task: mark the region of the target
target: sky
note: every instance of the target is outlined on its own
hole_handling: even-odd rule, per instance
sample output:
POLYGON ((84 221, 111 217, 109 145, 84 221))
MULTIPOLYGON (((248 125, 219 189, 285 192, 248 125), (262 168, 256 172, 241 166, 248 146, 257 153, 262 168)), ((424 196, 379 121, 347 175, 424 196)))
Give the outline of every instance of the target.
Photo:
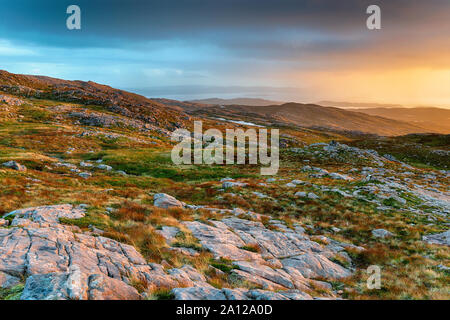
POLYGON ((315 102, 323 100, 450 107, 450 0, 388 0, 384 1, 346 0, 183 0, 138 1, 134 0, 55 0, 0 0, 0 68, 15 73, 44 75, 71 80, 89 80, 153 97, 161 97, 184 100, 211 97, 227 98, 242 97, 256 97, 282 101, 315 102), (367 7, 376 3, 381 9, 381 30, 370 30, 366 27, 367 7), (74 4, 81 8, 81 30, 68 30, 66 26, 67 7, 74 4))

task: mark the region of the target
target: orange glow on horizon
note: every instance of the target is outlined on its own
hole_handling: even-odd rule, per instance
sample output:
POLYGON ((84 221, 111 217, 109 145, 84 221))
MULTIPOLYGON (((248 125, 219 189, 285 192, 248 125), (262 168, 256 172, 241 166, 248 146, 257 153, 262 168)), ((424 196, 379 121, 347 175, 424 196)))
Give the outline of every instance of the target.
POLYGON ((327 71, 290 74, 286 76, 288 80, 300 87, 304 87, 307 92, 313 96, 319 96, 326 100, 330 99, 336 101, 359 102, 399 104, 406 106, 436 106, 450 108, 450 69, 442 69, 412 68, 411 69, 393 70, 343 71, 328 72, 327 71))

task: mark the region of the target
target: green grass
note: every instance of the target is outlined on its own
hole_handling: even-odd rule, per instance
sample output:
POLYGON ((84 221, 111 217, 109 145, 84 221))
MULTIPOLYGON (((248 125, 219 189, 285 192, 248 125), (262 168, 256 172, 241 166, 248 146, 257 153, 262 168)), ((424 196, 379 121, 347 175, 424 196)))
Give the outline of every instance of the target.
POLYGON ((72 225, 77 226, 81 228, 87 228, 90 226, 94 226, 103 230, 107 229, 109 226, 105 221, 105 220, 98 215, 97 212, 101 212, 96 208, 89 208, 88 211, 85 216, 79 219, 60 218, 59 221, 63 224, 72 225))
POLYGON ((152 295, 157 299, 155 300, 173 300, 175 299, 175 295, 170 291, 172 290, 166 289, 162 289, 158 291, 153 293, 152 295))
POLYGON ((85 160, 94 160, 103 159, 103 163, 110 165, 116 170, 121 170, 129 174, 137 176, 147 176, 155 178, 163 178, 170 179, 174 181, 186 181, 217 180, 229 176, 233 178, 247 177, 252 175, 242 173, 237 166, 228 166, 190 165, 174 165, 170 157, 170 152, 162 152, 158 149, 135 149, 105 150, 99 153, 88 155, 82 155, 85 160))
POLYGON ((20 109, 19 114, 23 115, 27 120, 44 122, 42 121, 48 121, 52 119, 52 113, 43 109, 35 107, 28 105, 22 105, 20 109))
POLYGON ((211 260, 210 265, 228 274, 234 269, 237 269, 237 266, 233 265, 231 260, 225 259, 226 258, 221 258, 218 260, 211 260))
POLYGON ((247 251, 248 251, 257 253, 258 251, 255 247, 251 246, 243 246, 239 248, 247 251))
POLYGON ((24 289, 24 285, 22 284, 20 284, 8 289, 4 289, 0 288, 0 300, 19 300, 22 293, 24 289))
POLYGON ((387 198, 389 199, 385 199, 382 201, 383 205, 392 207, 396 208, 400 208, 401 206, 401 204, 393 198, 387 198))

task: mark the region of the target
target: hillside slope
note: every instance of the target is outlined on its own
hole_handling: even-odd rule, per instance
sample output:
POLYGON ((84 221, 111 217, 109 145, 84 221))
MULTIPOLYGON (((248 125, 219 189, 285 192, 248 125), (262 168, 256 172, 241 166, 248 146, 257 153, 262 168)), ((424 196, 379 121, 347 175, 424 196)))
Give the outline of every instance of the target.
POLYGON ((416 108, 380 108, 358 109, 359 112, 371 115, 383 117, 396 120, 405 121, 412 123, 427 129, 444 133, 450 133, 450 110, 441 108, 429 107, 418 107, 416 108))
POLYGON ((412 133, 435 132, 441 132, 438 130, 432 130, 413 124, 402 121, 394 120, 353 111, 349 111, 331 107, 327 107, 311 104, 287 103, 286 104, 260 107, 261 106, 250 106, 236 105, 223 107, 219 106, 212 108, 197 109, 193 114, 198 115, 212 115, 224 117, 237 117, 259 122, 266 124, 291 125, 306 127, 323 128, 345 131, 356 131, 381 135, 400 135, 412 133))
MULTIPOLYGON (((185 102, 163 99, 149 99, 143 96, 89 81, 72 81, 40 76, 14 74, 0 70, 0 91, 19 96, 85 104, 102 106, 110 112, 140 121, 165 130, 173 130, 180 127, 185 127, 189 117, 186 113, 201 116, 225 116, 237 118, 244 120, 248 117, 266 124, 291 125, 314 128, 323 128, 344 131, 353 131, 383 135, 398 135, 428 132, 444 133, 449 132, 445 126, 434 126, 427 123, 409 123, 395 119, 389 119, 375 115, 369 115, 365 113, 344 110, 337 108, 308 104, 288 103, 280 105, 265 105, 271 101, 260 99, 234 99, 243 103, 254 103, 258 105, 250 106, 241 104, 226 106, 193 102, 185 102)), ((231 103, 233 99, 229 100, 213 99, 214 101, 203 101, 218 103, 231 103)))
POLYGON ((0 92, 4 92, 16 95, 28 97, 49 99, 58 101, 80 103, 87 105, 97 105, 106 107, 109 111, 146 122, 165 129, 172 129, 183 126, 183 122, 189 117, 182 112, 173 110, 168 110, 164 105, 140 95, 117 89, 90 81, 86 82, 82 81, 72 81, 64 80, 42 76, 22 75, 10 73, 6 71, 0 70, 0 92))

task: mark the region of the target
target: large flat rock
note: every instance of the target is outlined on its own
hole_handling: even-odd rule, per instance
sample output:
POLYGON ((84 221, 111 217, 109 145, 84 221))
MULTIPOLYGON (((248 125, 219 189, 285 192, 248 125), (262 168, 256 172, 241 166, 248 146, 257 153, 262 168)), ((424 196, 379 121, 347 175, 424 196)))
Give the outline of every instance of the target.
POLYGON ((249 283, 256 284, 267 290, 286 290, 291 289, 306 290, 310 288, 310 284, 317 278, 336 279, 350 276, 352 272, 328 259, 344 249, 344 244, 337 243, 333 246, 323 246, 308 237, 301 228, 285 231, 276 231, 267 229, 261 222, 232 217, 216 221, 211 220, 209 225, 198 221, 184 223, 204 247, 211 251, 216 258, 226 258, 232 260, 236 268, 231 271, 233 275, 249 283), (247 245, 256 245, 261 250, 258 252, 243 250, 247 245))
POLYGON ((84 208, 70 205, 59 205, 30 208, 13 211, 9 216, 14 216, 10 228, 0 228, 0 286, 6 288, 14 286, 22 279, 26 279, 22 299, 38 300, 51 299, 141 299, 140 295, 130 284, 139 279, 155 287, 172 288, 176 299, 303 299, 310 298, 304 291, 310 289, 309 284, 316 278, 339 278, 351 275, 350 271, 334 263, 327 258, 334 254, 336 250, 325 247, 311 240, 301 230, 295 231, 286 228, 283 232, 270 230, 259 222, 235 218, 227 218, 220 221, 212 221, 208 224, 196 221, 184 222, 185 226, 199 239, 202 246, 210 250, 216 258, 226 258, 232 261, 236 268, 232 270, 232 275, 266 289, 262 291, 249 290, 241 288, 219 290, 210 285, 206 276, 190 266, 165 270, 162 265, 147 262, 137 250, 133 247, 102 236, 94 236, 89 233, 84 233, 77 227, 59 224, 59 218, 79 219, 85 215, 84 208), (261 250, 250 250, 255 243, 261 250), (275 293, 267 290, 281 291, 275 293))
POLYGON ((27 278, 22 299, 136 299, 141 298, 136 290, 128 284, 134 279, 140 279, 159 287, 166 287, 207 285, 205 278, 189 265, 179 269, 173 268, 168 274, 161 265, 149 264, 135 248, 108 238, 82 233, 79 228, 60 224, 58 219, 63 218, 77 219, 84 216, 84 209, 67 205, 58 205, 17 210, 7 214, 14 217, 10 228, 0 228, 0 287, 10 287, 18 283, 18 279, 27 278))

